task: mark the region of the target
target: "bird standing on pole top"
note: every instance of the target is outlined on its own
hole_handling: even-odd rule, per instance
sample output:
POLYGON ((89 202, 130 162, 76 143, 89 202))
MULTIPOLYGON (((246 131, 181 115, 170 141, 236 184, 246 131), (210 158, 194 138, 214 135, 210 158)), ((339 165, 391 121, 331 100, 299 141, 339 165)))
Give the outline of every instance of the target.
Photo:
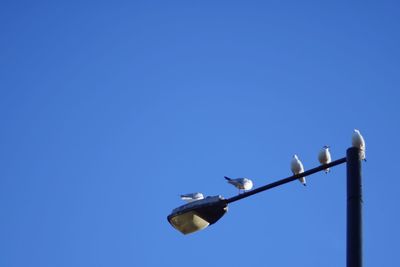
POLYGON ((224 177, 228 182, 229 183, 233 185, 237 188, 239 189, 239 195, 242 188, 244 191, 249 190, 251 190, 253 186, 253 182, 250 179, 246 178, 235 178, 235 179, 224 176, 224 177))
MULTIPOLYGON (((321 165, 325 165, 330 163, 331 161, 331 155, 329 150, 329 146, 325 145, 320 151, 318 155, 318 159, 321 164, 321 165)), ((327 173, 331 170, 328 168, 327 168, 325 169, 325 173, 327 173)))
POLYGON ((361 150, 361 154, 360 156, 362 160, 366 161, 366 157, 365 153, 366 147, 365 142, 363 137, 358 129, 354 129, 354 131, 352 137, 352 146, 355 147, 359 148, 361 150))
MULTIPOLYGON (((302 173, 304 172, 304 168, 302 163, 299 159, 297 155, 295 154, 292 159, 291 162, 291 169, 292 173, 296 175, 297 174, 302 173)), ((299 180, 305 187, 306 185, 306 177, 303 177, 299 178, 299 180)))

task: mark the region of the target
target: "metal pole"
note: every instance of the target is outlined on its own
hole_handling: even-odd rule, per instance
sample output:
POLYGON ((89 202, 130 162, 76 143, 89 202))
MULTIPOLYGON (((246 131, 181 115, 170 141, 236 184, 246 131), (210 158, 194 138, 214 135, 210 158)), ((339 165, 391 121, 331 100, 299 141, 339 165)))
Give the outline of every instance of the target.
POLYGON ((361 164, 360 149, 352 147, 347 150, 347 225, 347 267, 362 267, 362 185, 361 164))
POLYGON ((294 175, 263 186, 254 189, 230 198, 224 201, 228 204, 242 199, 261 192, 287 183, 296 180, 301 177, 306 176, 308 176, 320 171, 325 170, 323 169, 334 167, 334 166, 342 164, 346 162, 346 158, 342 158, 325 165, 321 165, 317 167, 304 172, 304 173, 294 175))

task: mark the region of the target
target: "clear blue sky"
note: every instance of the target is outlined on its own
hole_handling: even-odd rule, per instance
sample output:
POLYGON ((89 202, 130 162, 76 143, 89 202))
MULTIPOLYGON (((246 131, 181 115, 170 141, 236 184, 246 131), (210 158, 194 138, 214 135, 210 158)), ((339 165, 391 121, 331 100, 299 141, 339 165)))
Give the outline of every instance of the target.
POLYGON ((345 165, 335 167, 329 175, 319 173, 309 178, 306 188, 295 182, 232 204, 227 214, 216 224, 200 232, 185 236, 173 229, 165 219, 172 209, 182 204, 178 194, 200 191, 208 195, 234 196, 237 192, 222 176, 248 176, 259 186, 290 175, 289 163, 293 154, 297 153, 307 169, 317 166, 317 152, 324 144, 330 144, 334 160, 344 156, 354 128, 360 129, 367 142, 367 163, 363 164, 364 192, 364 266, 400 266, 398 255, 400 183, 396 160, 399 134, 400 38, 400 7, 397 1, 285 1, 71 1, 63 3, 39 1, 2 1, 0 5, 0 214, 0 266, 67 266, 175 266, 183 264, 193 266, 345 266, 345 165))

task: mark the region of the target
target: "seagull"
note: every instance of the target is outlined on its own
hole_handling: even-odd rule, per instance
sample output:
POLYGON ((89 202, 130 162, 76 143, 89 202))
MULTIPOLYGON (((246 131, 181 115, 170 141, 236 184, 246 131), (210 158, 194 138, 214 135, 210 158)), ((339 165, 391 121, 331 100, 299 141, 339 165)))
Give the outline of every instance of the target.
MULTIPOLYGON (((292 159, 291 162, 291 170, 294 175, 305 172, 304 171, 304 168, 302 163, 299 159, 297 155, 295 154, 292 159)), ((299 178, 299 180, 305 187, 306 185, 306 177, 303 177, 299 178)))
POLYGON ((355 147, 359 148, 361 151, 361 159, 365 161, 366 161, 366 158, 365 153, 366 147, 365 142, 363 137, 358 129, 354 129, 354 131, 352 137, 352 146, 355 147))
POLYGON ((246 178, 235 178, 235 179, 224 176, 224 177, 228 182, 229 183, 233 185, 237 188, 239 189, 239 195, 242 188, 244 191, 249 190, 251 190, 253 186, 253 182, 250 179, 246 178))
POLYGON ((196 192, 197 193, 184 194, 180 196, 182 200, 187 201, 188 203, 203 199, 204 199, 204 197, 202 193, 196 192))
MULTIPOLYGON (((325 165, 330 163, 331 161, 331 155, 329 150, 329 146, 325 145, 320 151, 318 155, 318 159, 321 164, 321 165, 325 165)), ((327 173, 331 170, 328 168, 327 168, 325 169, 325 173, 327 173)))

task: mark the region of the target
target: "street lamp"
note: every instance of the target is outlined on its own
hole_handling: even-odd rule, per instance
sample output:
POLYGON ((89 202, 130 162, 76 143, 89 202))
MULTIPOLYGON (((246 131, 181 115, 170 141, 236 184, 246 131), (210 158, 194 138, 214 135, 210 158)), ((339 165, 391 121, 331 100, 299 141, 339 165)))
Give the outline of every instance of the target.
POLYGON ((172 226, 185 235, 191 233, 201 230, 214 223, 220 219, 226 212, 228 208, 227 204, 224 198, 220 196, 213 196, 211 197, 207 197, 204 199, 192 202, 181 206, 173 210, 171 214, 168 216, 168 220, 172 226))
POLYGON ((299 174, 288 177, 227 199, 220 196, 209 197, 183 205, 173 210, 168 219, 171 225, 184 234, 192 233, 203 229, 219 220, 225 214, 228 209, 228 204, 267 190, 293 181, 305 176, 309 176, 317 172, 345 163, 347 167, 347 267, 362 267, 362 217, 361 158, 361 150, 356 147, 352 147, 347 150, 346 157, 333 161, 328 164, 322 165, 299 174))

